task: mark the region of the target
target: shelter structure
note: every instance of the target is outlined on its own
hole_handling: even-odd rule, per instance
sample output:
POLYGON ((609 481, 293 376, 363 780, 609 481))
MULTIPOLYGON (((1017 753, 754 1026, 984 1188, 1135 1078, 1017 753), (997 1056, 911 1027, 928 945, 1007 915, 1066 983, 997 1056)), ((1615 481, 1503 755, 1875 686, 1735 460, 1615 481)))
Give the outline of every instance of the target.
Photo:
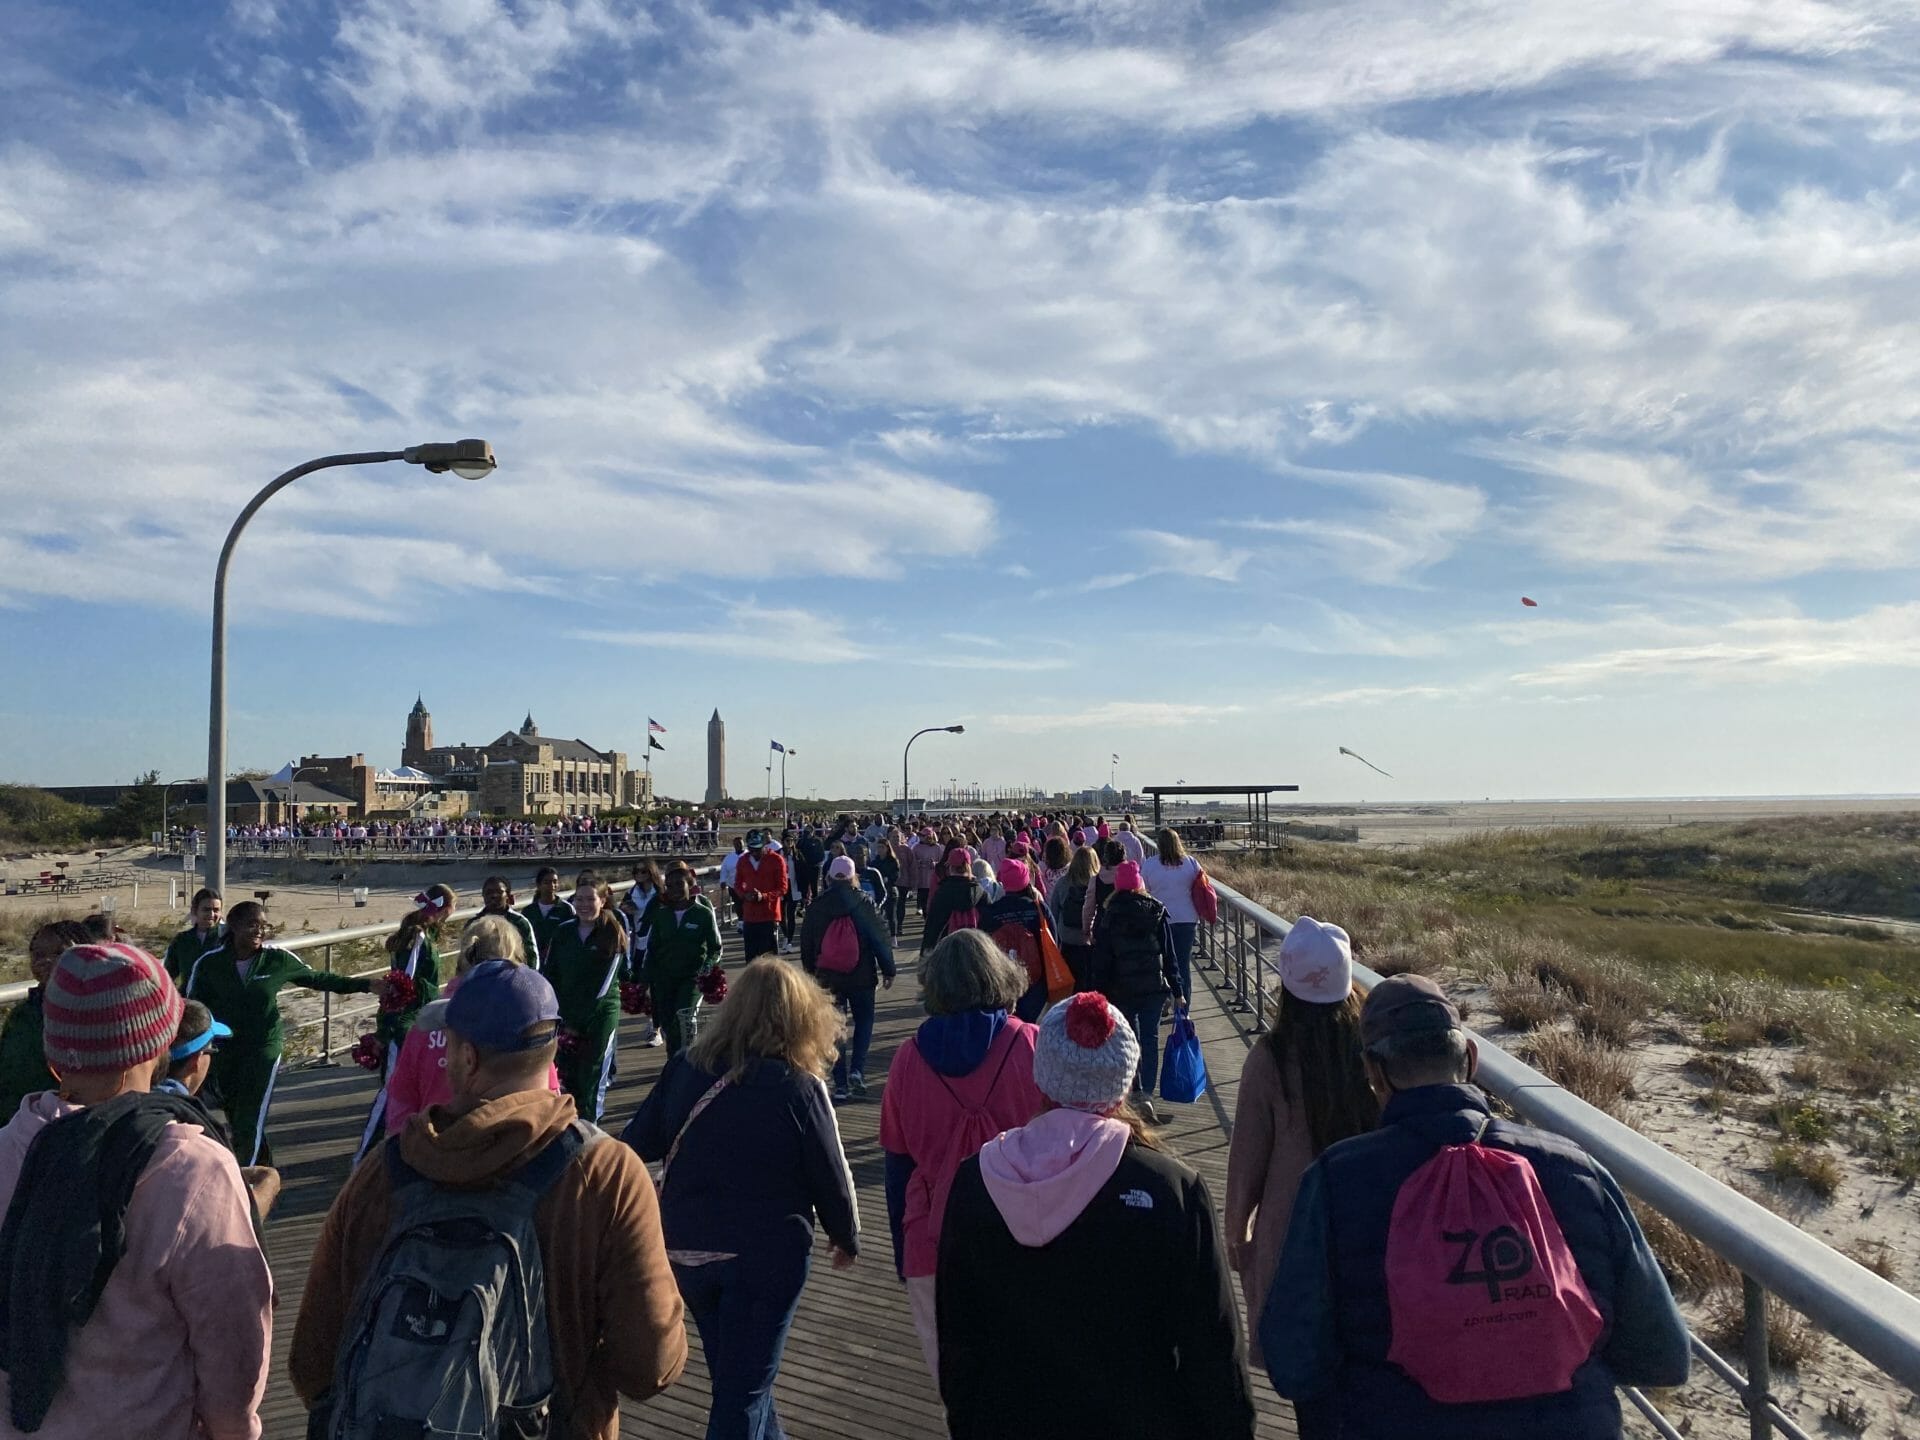
POLYGON ((1240 797, 1245 801, 1247 822, 1263 829, 1271 824, 1270 798, 1273 793, 1298 793, 1298 784, 1258 785, 1150 785, 1142 787, 1142 792, 1153 799, 1153 823, 1156 830, 1162 825, 1163 797, 1203 797, 1207 798, 1240 797))

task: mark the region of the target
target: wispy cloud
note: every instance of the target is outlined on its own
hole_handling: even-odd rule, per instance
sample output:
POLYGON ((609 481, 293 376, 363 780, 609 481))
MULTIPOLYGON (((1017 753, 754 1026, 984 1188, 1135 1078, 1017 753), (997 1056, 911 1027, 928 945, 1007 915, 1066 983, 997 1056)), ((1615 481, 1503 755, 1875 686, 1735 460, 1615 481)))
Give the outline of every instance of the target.
POLYGON ((1244 707, 1238 704, 1213 705, 1181 702, 1143 701, 1112 701, 1074 712, 997 714, 989 717, 989 724, 996 730, 1020 735, 1083 730, 1096 735, 1112 730, 1195 726, 1211 723, 1223 717, 1241 713, 1244 707))

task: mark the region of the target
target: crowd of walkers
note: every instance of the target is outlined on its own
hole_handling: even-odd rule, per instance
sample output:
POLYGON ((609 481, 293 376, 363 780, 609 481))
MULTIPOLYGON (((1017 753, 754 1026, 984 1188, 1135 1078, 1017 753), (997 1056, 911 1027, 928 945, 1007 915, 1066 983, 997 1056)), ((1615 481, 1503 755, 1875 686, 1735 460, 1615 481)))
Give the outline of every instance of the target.
MULTIPOLYGON (((716 813, 666 815, 648 825, 586 816, 534 822, 478 818, 458 820, 295 821, 228 825, 225 838, 231 853, 363 859, 384 856, 496 856, 514 858, 608 854, 705 855, 713 851, 722 818, 716 813)), ((203 831, 175 830, 171 840, 190 851, 202 849, 203 831)))
POLYGON ((283 1044, 278 997, 285 986, 375 992, 379 1014, 355 1055, 380 1079, 358 1159, 315 1244, 286 1363, 315 1437, 616 1435, 620 1399, 647 1400, 680 1378, 691 1317, 711 1381, 710 1440, 781 1437, 775 1380, 821 1235, 833 1270, 861 1264, 867 1242, 837 1112, 868 1093, 877 991, 895 984, 909 906, 923 922, 914 978, 924 1019, 884 1062, 879 1129, 891 1257, 953 1437, 1246 1437, 1255 1431, 1250 1365, 1294 1403, 1303 1440, 1620 1435, 1617 1385, 1679 1385, 1688 1370, 1687 1331, 1632 1214, 1607 1171, 1568 1141, 1495 1116, 1473 1080, 1479 1051, 1441 987, 1414 975, 1356 989, 1350 939, 1339 926, 1302 916, 1281 945, 1277 999, 1239 1077, 1223 1218, 1199 1175, 1165 1147, 1153 1099, 1161 1022, 1189 1004, 1195 930, 1211 918, 1211 883, 1171 829, 1149 837, 1087 816, 988 817, 904 833, 878 816, 741 836, 710 897, 685 859, 640 860, 621 881, 542 868, 524 904, 503 874, 485 880, 482 913, 456 932, 454 892, 431 886, 386 942, 387 970, 370 980, 317 972, 273 943, 263 907, 202 891, 162 962, 97 921, 49 924, 31 938, 33 990, 0 1031, 0 1233, 1 1435, 253 1438, 267 1383, 274 1297, 264 1238, 280 1186, 267 1133, 283 1044), (616 1139, 603 1131, 624 1015, 666 1062, 616 1139), (739 934, 747 963, 720 969, 726 932, 739 934))

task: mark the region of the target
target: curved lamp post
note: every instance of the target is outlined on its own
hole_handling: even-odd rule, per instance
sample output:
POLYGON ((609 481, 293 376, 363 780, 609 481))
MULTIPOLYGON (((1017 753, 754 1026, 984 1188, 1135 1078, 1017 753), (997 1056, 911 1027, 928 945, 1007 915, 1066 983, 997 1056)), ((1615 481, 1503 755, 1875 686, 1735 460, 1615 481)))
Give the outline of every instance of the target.
POLYGON ((216 570, 213 597, 207 810, 207 886, 219 893, 225 893, 226 690, 225 669, 226 610, 225 598, 228 567, 237 542, 248 523, 267 500, 300 477, 325 468, 399 461, 421 465, 435 474, 450 471, 467 479, 480 479, 497 467, 491 444, 478 438, 450 442, 419 445, 402 450, 331 455, 311 460, 288 470, 267 485, 244 508, 232 526, 221 551, 216 570))
POLYGON ((907 805, 910 794, 908 775, 908 758, 912 743, 923 735, 930 733, 947 733, 960 734, 964 733, 964 725, 956 725, 929 727, 923 728, 910 737, 903 751, 903 761, 902 778, 900 794, 903 818, 907 813, 907 805))

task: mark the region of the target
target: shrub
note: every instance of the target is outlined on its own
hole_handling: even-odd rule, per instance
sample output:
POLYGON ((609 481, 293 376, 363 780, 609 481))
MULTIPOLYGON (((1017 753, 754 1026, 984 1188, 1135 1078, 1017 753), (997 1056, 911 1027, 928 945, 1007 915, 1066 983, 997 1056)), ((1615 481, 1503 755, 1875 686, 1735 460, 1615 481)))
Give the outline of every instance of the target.
POLYGON ((1636 1200, 1630 1203, 1651 1249, 1675 1295, 1683 1300, 1701 1300, 1728 1287, 1738 1288, 1739 1274, 1735 1267, 1664 1215, 1636 1200))
POLYGON ((1804 1144, 1788 1142, 1773 1147, 1767 1170, 1775 1180, 1784 1183, 1798 1180, 1804 1183, 1809 1191, 1824 1202, 1830 1202, 1837 1194, 1845 1177, 1839 1162, 1830 1154, 1804 1144))
POLYGON ((1593 1106, 1618 1118, 1624 1110, 1624 1102, 1634 1097, 1635 1064, 1630 1054, 1565 1029, 1535 1033, 1523 1049, 1526 1058, 1553 1081, 1593 1106))
POLYGON ((1574 1012, 1573 1021, 1576 1031, 1585 1037, 1618 1048, 1624 1048, 1631 1044, 1637 1032, 1642 1009, 1628 1004, 1616 994, 1600 993, 1591 1003, 1581 1006, 1574 1012))
POLYGON ((1809 1101, 1797 1104, 1787 1103, 1776 1107, 1773 1112, 1773 1121, 1787 1139, 1810 1143, 1823 1143, 1831 1137, 1833 1130, 1832 1120, 1817 1106, 1809 1101))
POLYGON ((1773 1088, 1763 1073, 1752 1065, 1729 1055, 1698 1053, 1688 1058, 1682 1065, 1683 1072, 1705 1080, 1717 1089, 1738 1094, 1754 1095, 1769 1094, 1773 1088))
MULTIPOLYGON (((1775 1369, 1792 1370, 1817 1359, 1824 1349, 1826 1337, 1811 1322, 1769 1293, 1765 1310, 1769 1358, 1775 1369)), ((1707 1308, 1702 1329, 1708 1342, 1723 1353, 1743 1354, 1746 1341, 1746 1319, 1742 1293, 1739 1287, 1718 1293, 1707 1308)))
POLYGON ((1492 1007, 1503 1025, 1514 1031, 1527 1032, 1553 1023, 1565 1009, 1564 999, 1538 982, 1528 979, 1514 979, 1495 982, 1490 995, 1492 1007))
POLYGON ((1839 1429, 1854 1434, 1863 1434, 1868 1427, 1870 1416, 1867 1407, 1861 1402, 1848 1400, 1843 1397, 1833 1397, 1828 1400, 1824 1413, 1826 1420, 1839 1429))
POLYGON ((1824 1087, 1826 1080, 1824 1068, 1813 1055, 1803 1054, 1794 1059, 1783 1073, 1790 1082, 1806 1088, 1817 1089, 1824 1087))
POLYGON ((1711 1019, 1704 1023, 1701 1030, 1703 1043, 1718 1049, 1731 1051, 1755 1048, 1763 1042, 1765 1035, 1761 1021, 1752 1016, 1736 1016, 1711 1019))
POLYGON ((1887 1241, 1869 1237, 1839 1246, 1840 1252, 1880 1278, 1891 1283, 1898 1283, 1899 1269, 1897 1258, 1892 1247, 1887 1241))

